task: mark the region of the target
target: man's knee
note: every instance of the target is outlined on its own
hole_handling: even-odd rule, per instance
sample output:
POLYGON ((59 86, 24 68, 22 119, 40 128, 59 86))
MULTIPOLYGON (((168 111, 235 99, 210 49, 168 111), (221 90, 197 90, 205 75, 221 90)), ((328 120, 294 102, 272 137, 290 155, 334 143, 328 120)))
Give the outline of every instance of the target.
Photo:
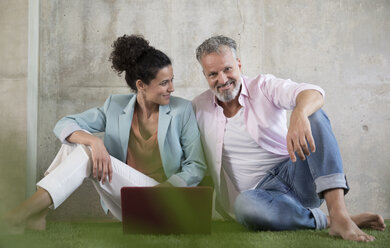
POLYGON ((330 121, 328 117, 325 112, 321 109, 319 109, 319 110, 312 114, 309 118, 312 134, 315 140, 316 144, 319 142, 319 143, 324 142, 323 139, 326 139, 334 136, 333 133, 330 121))
POLYGON ((268 210, 272 210, 270 206, 272 203, 272 197, 266 197, 269 195, 265 192, 258 192, 258 190, 251 190, 242 193, 236 198, 235 205, 235 212, 236 218, 239 223, 243 225, 247 228, 251 230, 272 230, 273 223, 273 219, 272 213, 268 210))
POLYGON ((329 124, 329 119, 327 115, 324 110, 320 109, 309 116, 309 120, 312 126, 315 125, 325 124, 324 123, 324 122, 328 122, 329 124))
POLYGON ((241 220, 248 219, 246 218, 250 217, 251 212, 251 208, 249 205, 249 197, 247 192, 242 192, 244 193, 239 194, 235 201, 234 208, 236 217, 239 222, 241 222, 241 220))

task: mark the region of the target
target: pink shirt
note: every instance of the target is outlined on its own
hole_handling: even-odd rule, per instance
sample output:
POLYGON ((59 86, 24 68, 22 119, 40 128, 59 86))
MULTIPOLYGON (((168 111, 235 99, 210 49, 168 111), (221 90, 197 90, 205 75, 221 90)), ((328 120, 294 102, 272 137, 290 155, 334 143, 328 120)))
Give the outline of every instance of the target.
MULTIPOLYGON (((247 129, 252 138, 257 142, 259 146, 273 153, 283 155, 288 155, 286 142, 287 128, 287 121, 286 110, 292 110, 295 106, 295 101, 297 96, 301 91, 311 89, 317 90, 325 97, 323 89, 314 85, 303 83, 298 84, 290 80, 279 79, 269 74, 261 74, 254 78, 242 77, 242 87, 239 98, 239 103, 243 106, 244 116, 244 121, 247 129)), ((232 205, 238 192, 227 177, 225 172, 221 169, 222 151, 226 118, 223 113, 223 109, 217 103, 215 96, 211 90, 207 90, 198 96, 193 100, 193 104, 200 131, 206 158, 213 179, 220 202, 227 212, 232 213, 232 205), (221 188, 227 192, 221 195, 221 188)))

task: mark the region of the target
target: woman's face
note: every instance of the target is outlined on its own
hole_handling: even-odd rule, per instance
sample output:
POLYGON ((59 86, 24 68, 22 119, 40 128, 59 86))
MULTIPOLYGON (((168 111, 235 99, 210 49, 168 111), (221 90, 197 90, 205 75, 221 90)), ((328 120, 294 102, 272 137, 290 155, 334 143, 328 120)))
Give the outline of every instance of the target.
POLYGON ((146 101, 146 102, 155 103, 160 105, 164 105, 169 104, 171 94, 174 90, 173 81, 174 74, 173 76, 173 69, 171 65, 169 65, 159 70, 154 79, 150 81, 149 85, 144 84, 143 86, 142 93, 146 101))

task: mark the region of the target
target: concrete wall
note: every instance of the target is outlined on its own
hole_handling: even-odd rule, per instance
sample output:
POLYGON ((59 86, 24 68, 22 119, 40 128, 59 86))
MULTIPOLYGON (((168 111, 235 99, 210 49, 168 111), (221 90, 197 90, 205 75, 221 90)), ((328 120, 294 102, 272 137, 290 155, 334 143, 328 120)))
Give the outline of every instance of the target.
MULTIPOLYGON (((347 175, 352 189, 346 198, 351 213, 366 211, 378 212, 390 219, 390 171, 388 167, 390 156, 389 150, 390 130, 390 46, 390 2, 377 0, 316 1, 302 0, 287 1, 247 0, 242 1, 222 0, 207 0, 193 1, 171 0, 154 1, 150 0, 114 1, 93 0, 75 1, 41 0, 40 5, 40 62, 38 127, 38 177, 42 176, 60 145, 52 133, 52 129, 58 119, 67 114, 76 113, 95 106, 101 106, 108 94, 129 92, 123 77, 119 78, 111 69, 108 60, 111 49, 110 45, 119 35, 136 33, 142 34, 156 47, 167 53, 173 60, 176 89, 175 95, 191 99, 206 88, 206 83, 194 56, 194 49, 205 39, 216 34, 224 34, 238 40, 244 73, 252 77, 260 73, 271 73, 283 78, 290 78, 298 82, 308 82, 320 85, 327 92, 325 109, 331 118, 336 136, 339 142, 347 175)), ((51 218, 70 218, 103 216, 98 203, 97 195, 90 183, 86 183, 66 202, 56 212, 51 214, 51 218)))
POLYGON ((27 0, 8 0, 0 2, 0 54, 1 58, 0 75, 0 142, 0 214, 23 200, 25 196, 25 184, 26 178, 25 174, 26 154, 26 112, 27 48, 28 4, 27 0))

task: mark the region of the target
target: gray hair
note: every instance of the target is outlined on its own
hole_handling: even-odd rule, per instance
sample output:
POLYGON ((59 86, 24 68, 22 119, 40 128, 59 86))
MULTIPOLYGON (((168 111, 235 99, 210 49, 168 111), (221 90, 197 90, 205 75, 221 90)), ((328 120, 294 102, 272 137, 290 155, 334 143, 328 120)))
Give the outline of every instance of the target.
POLYGON ((221 35, 217 35, 219 36, 214 36, 204 41, 201 45, 197 47, 196 52, 196 57, 199 62, 201 62, 201 58, 205 55, 215 52, 217 53, 221 53, 220 47, 222 46, 226 46, 230 49, 232 53, 234 58, 237 58, 236 54, 237 46, 236 42, 232 39, 228 37, 221 35))

